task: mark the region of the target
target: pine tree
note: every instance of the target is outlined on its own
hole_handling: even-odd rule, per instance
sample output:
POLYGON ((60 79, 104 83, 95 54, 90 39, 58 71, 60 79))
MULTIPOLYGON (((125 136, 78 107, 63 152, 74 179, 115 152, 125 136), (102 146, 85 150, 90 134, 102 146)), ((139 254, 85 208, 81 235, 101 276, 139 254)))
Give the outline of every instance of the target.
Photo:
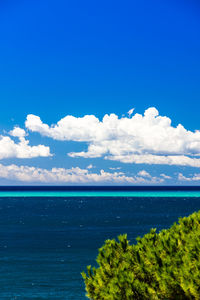
POLYGON ((85 281, 86 289, 88 298, 95 300, 127 300, 131 299, 146 300, 164 300, 168 299, 175 300, 193 299, 196 300, 200 299, 200 211, 187 217, 180 219, 178 224, 175 223, 170 229, 162 231, 158 233, 153 229, 141 238, 137 238, 137 243, 134 245, 130 245, 127 239, 127 235, 122 235, 118 237, 118 242, 114 239, 105 241, 103 247, 99 249, 99 253, 97 258, 98 268, 92 268, 90 265, 87 269, 87 275, 83 271, 82 275, 85 281))

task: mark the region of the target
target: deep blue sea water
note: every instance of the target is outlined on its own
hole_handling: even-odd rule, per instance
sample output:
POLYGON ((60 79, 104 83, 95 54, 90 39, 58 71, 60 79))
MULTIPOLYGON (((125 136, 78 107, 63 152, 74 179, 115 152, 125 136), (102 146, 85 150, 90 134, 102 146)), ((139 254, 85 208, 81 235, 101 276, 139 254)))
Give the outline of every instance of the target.
POLYGON ((35 299, 86 299, 83 281, 80 274, 88 264, 94 265, 98 250, 107 238, 116 238, 119 234, 127 233, 130 241, 134 244, 136 236, 141 236, 149 231, 152 227, 158 230, 169 227, 182 216, 186 216, 195 211, 200 210, 200 192, 198 188, 192 189, 186 188, 181 191, 176 188, 160 189, 127 189, 123 188, 115 189, 104 188, 99 189, 89 188, 85 189, 71 188, 67 189, 57 188, 12 188, 0 188, 0 299, 18 299, 22 300, 35 299), (61 194, 71 191, 76 194, 61 194), (101 191, 109 194, 100 195, 101 191), (145 192, 152 192, 155 194, 145 194, 145 192), (131 195, 126 192, 135 192, 131 195), (20 196, 18 192, 24 192, 20 196), (44 193, 39 195, 38 191, 44 193))

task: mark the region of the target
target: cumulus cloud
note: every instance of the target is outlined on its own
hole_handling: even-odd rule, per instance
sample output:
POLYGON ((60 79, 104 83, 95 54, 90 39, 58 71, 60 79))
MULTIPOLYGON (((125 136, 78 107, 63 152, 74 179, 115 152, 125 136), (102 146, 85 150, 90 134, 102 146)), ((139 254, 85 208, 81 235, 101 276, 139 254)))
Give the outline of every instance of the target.
POLYGON ((25 133, 22 129, 16 128, 10 133, 14 136, 19 138, 19 142, 15 143, 10 137, 6 136, 0 136, 0 159, 11 158, 27 158, 42 157, 46 157, 51 156, 50 150, 49 147, 43 145, 31 146, 29 145, 29 141, 24 138, 25 133))
POLYGON ((15 128, 8 133, 11 135, 11 136, 20 138, 25 137, 26 133, 25 130, 19 127, 13 127, 15 128))
POLYGON ((200 167, 200 159, 196 156, 200 156, 200 131, 193 132, 186 129, 180 124, 176 127, 172 126, 170 118, 164 116, 160 116, 156 108, 152 107, 147 109, 143 115, 136 113, 132 115, 133 111, 129 111, 132 117, 126 117, 118 118, 116 114, 105 115, 101 121, 93 115, 86 115, 80 119, 73 116, 67 116, 59 121, 56 125, 48 125, 42 122, 39 116, 32 115, 28 115, 25 124, 30 131, 37 132, 44 136, 47 136, 56 140, 84 142, 88 143, 88 147, 87 151, 75 152, 67 153, 72 157, 81 157, 88 158, 103 157, 106 159, 119 161, 125 163, 148 164, 155 164, 174 165, 200 167))
POLYGON ((153 177, 145 178, 138 176, 127 176, 122 172, 113 172, 113 173, 102 170, 98 173, 93 173, 87 169, 82 169, 78 167, 73 168, 69 169, 61 168, 53 168, 50 170, 40 168, 25 166, 18 166, 14 164, 7 166, 0 164, 0 178, 4 178, 24 182, 30 182, 53 183, 106 183, 129 184, 157 184, 163 182, 162 178, 153 177))

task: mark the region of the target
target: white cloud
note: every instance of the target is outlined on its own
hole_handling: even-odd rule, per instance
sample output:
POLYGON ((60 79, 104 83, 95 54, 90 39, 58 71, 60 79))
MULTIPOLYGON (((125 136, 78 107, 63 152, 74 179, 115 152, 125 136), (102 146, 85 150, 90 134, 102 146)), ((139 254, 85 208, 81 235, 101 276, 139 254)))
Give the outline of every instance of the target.
POLYGON ((159 175, 165 179, 172 179, 172 177, 163 173, 164 174, 161 174, 159 175))
POLYGON ((177 127, 173 127, 169 118, 165 116, 160 116, 156 108, 152 107, 145 111, 144 115, 136 114, 129 118, 125 117, 119 118, 116 114, 105 115, 102 121, 101 121, 93 115, 87 115, 81 118, 77 118, 72 116, 67 116, 59 121, 56 125, 49 126, 41 121, 40 117, 33 115, 28 115, 25 125, 31 131, 40 133, 42 135, 50 137, 56 140, 84 142, 88 142, 88 150, 86 151, 67 153, 72 157, 81 157, 88 158, 103 157, 107 159, 119 161, 125 163, 148 164, 155 164, 174 165, 200 167, 200 159, 196 158, 200 155, 200 131, 193 132, 185 129, 180 123, 177 127))
POLYGON ((82 169, 77 167, 69 169, 59 168, 53 168, 50 170, 45 169, 26 166, 18 166, 14 164, 7 166, 0 164, 0 178, 3 178, 11 180, 15 180, 23 182, 30 182, 53 183, 106 183, 129 184, 154 184, 163 182, 163 179, 155 177, 144 178, 136 175, 131 177, 126 175, 122 172, 116 172, 112 173, 102 170, 98 173, 93 173, 86 169, 82 169))
POLYGON ((19 137, 20 142, 16 143, 9 137, 7 136, 0 136, 0 159, 11 158, 25 158, 44 157, 51 156, 49 147, 43 145, 31 146, 29 145, 29 141, 27 140, 23 137, 24 135, 23 130, 15 130, 15 129, 11 132, 15 136, 19 137))
POLYGON ((156 177, 156 176, 154 177, 148 172, 146 170, 142 170, 138 172, 137 175, 137 176, 146 179, 144 180, 149 180, 156 183, 159 179, 159 183, 165 182, 164 181, 164 179, 160 177, 161 178, 156 177))
POLYGON ((181 173, 179 173, 178 176, 178 180, 181 181, 186 181, 191 182, 200 181, 200 174, 195 174, 190 177, 187 177, 185 176, 181 173))
POLYGON ((11 136, 20 138, 25 137, 26 134, 25 130, 19 127, 14 127, 14 129, 8 133, 11 135, 11 136))
POLYGON ((184 155, 175 155, 171 156, 157 155, 148 154, 146 155, 124 155, 106 156, 105 159, 106 159, 123 162, 124 163, 146 164, 165 165, 190 166, 195 167, 200 167, 200 159, 196 158, 192 158, 184 155))
POLYGON ((136 108, 133 108, 129 110, 128 113, 129 117, 132 115, 135 109, 136 108))
POLYGON ((151 175, 147 172, 148 171, 142 170, 138 172, 138 175, 144 177, 151 177, 151 175))
POLYGON ((88 169, 96 168, 91 164, 87 166, 87 170, 88 169))

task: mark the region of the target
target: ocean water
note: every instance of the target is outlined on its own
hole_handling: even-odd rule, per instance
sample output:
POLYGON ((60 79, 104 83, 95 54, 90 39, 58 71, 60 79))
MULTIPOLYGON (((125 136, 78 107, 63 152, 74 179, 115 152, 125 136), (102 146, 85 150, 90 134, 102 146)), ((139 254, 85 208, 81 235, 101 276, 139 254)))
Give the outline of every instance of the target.
POLYGON ((158 230, 171 226, 179 217, 188 215, 195 211, 200 210, 200 190, 196 188, 184 188, 180 189, 174 188, 163 189, 149 188, 143 189, 131 188, 51 188, 23 188, 19 187, 11 188, 0 188, 0 299, 18 299, 22 300, 35 299, 86 299, 83 280, 80 273, 90 264, 94 265, 98 250, 107 238, 116 238, 119 234, 126 233, 131 243, 135 243, 135 238, 148 232, 152 227, 158 230))

